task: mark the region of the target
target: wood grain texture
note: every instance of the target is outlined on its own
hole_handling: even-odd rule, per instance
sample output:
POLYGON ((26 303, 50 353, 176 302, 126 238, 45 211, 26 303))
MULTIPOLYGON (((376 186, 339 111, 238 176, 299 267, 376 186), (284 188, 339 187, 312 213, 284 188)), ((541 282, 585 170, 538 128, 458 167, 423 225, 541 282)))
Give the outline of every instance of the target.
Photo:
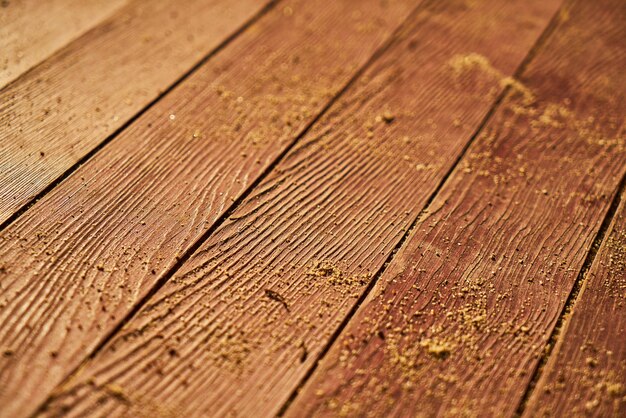
POLYGON ((0 224, 8 218, 141 110, 206 55, 257 13, 267 0, 244 0, 235 2, 224 0, 194 0, 185 2, 185 7, 180 7, 176 3, 156 0, 136 0, 60 51, 23 77, 0 92, 0 224))
POLYGON ((51 55, 56 51, 104 19, 129 0, 4 0, 0 2, 0 89, 51 55))
POLYGON ((330 416, 341 413, 351 416, 511 416, 515 412, 608 208, 626 168, 624 67, 626 58, 624 47, 623 1, 605 0, 596 2, 568 2, 554 32, 497 110, 415 227, 410 236, 290 408, 287 416, 330 416))
POLYGON ((0 339, 5 355, 0 360, 0 408, 3 416, 16 417, 31 414, 57 384, 73 370, 175 264, 226 210, 301 132, 385 42, 414 6, 412 1, 381 2, 377 0, 362 1, 356 6, 352 1, 287 1, 254 24, 228 47, 193 74, 16 221, 0 235, 0 339))
POLYGON ((543 371, 542 375, 524 412, 524 417, 557 416, 582 417, 589 416, 618 418, 626 415, 626 203, 623 194, 621 204, 591 267, 587 274, 576 303, 572 307, 560 338, 543 371))
POLYGON ((147 409, 181 416, 274 416, 303 378, 366 287, 373 274, 380 268, 481 122, 503 87, 501 79, 516 69, 558 7, 558 2, 539 1, 517 3, 484 0, 469 8, 462 2, 428 2, 403 30, 399 39, 346 93, 183 266, 107 346, 56 393, 46 412, 50 415, 131 416, 147 409), (477 70, 472 63, 478 56, 481 62, 490 61, 498 77, 477 70), (508 23, 507 43, 501 43, 503 21, 508 23), (461 68, 468 59, 470 68, 461 68), (466 69, 466 77, 458 77, 466 69))

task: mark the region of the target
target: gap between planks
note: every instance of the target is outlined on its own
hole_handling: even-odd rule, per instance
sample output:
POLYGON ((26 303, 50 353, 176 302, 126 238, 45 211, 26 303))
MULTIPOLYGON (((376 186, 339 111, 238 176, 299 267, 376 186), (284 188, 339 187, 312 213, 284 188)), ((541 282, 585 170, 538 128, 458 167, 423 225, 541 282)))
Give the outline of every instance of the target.
MULTIPOLYGON (((189 247, 177 261, 156 283, 150 290, 111 331, 83 361, 80 365, 67 376, 56 388, 62 387, 105 347, 113 338, 169 280, 180 268, 201 246, 235 211, 276 167, 294 147, 343 95, 346 91, 350 89, 366 70, 384 54, 399 39, 398 35, 407 27, 412 20, 423 8, 436 0, 427 0, 420 3, 394 31, 387 41, 373 53, 366 63, 355 72, 349 80, 338 92, 322 109, 267 167, 212 225, 204 234, 189 247)), ((139 113, 120 128, 109 138, 74 166, 71 171, 63 175, 62 179, 47 188, 47 193, 86 161, 144 113, 153 105, 187 78, 213 56, 226 46, 231 41, 273 8, 280 0, 272 0, 261 12, 248 22, 215 50, 209 54, 180 79, 139 113)), ((30 417, 34 418, 43 412, 48 404, 54 397, 54 392, 38 407, 30 417)), ((21 214, 44 195, 37 197, 18 213, 21 214)), ((0 232, 11 222, 7 221, 0 228, 0 232)), ((504 97, 500 96, 498 102, 504 97)))
POLYGON ((546 348, 534 371, 531 379, 522 397, 514 416, 518 417, 522 416, 529 401, 536 388, 551 355, 560 338, 564 337, 563 331, 568 320, 581 295, 581 291, 587 279, 587 275, 595 260, 599 250, 606 237, 606 235, 616 214, 626 189, 626 174, 624 174, 614 195, 610 206, 598 232, 592 243, 572 289, 566 301, 546 344, 546 348))
MULTIPOLYGON (((512 86, 507 86, 499 95, 455 160, 426 201, 421 212, 412 222, 378 271, 374 274, 373 278, 355 304, 335 331, 313 365, 295 388, 288 400, 279 411, 278 416, 283 416, 306 383, 313 374, 330 349, 339 337, 359 308, 371 292, 377 282, 416 227, 422 215, 426 212, 449 178, 463 158, 470 147, 474 142, 512 88, 512 86)), ((542 33, 512 76, 516 81, 537 54, 546 41, 553 33, 558 24, 563 5, 562 3, 542 33)), ((611 218, 618 206, 612 207, 611 218)), ((610 222, 606 224, 607 229, 610 222)))
POLYGON ((0 68, 0 91, 7 88, 37 68, 60 50, 99 25, 127 4, 128 0, 100 1, 87 0, 71 1, 65 0, 61 1, 55 0, 45 2, 25 1, 10 2, 5 0, 0 7, 6 10, 0 18, 0 37, 7 37, 0 40, 1 53, 12 57, 2 57, 6 60, 4 68, 0 68), (57 23, 65 27, 57 32, 54 28, 57 23), (65 16, 50 18, 53 14, 65 13, 65 16), (12 55, 16 54, 17 61, 12 55))
POLYGON ((0 124, 7 129, 0 130, 0 162, 6 169, 0 171, 0 193, 6 198, 0 201, 0 224, 33 199, 40 192, 142 109, 226 38, 261 10, 270 0, 243 0, 239 2, 191 0, 183 10, 165 2, 133 0, 101 23, 55 53, 34 70, 0 92, 0 124), (187 20, 183 27, 177 19, 187 20), (126 82, 138 74, 133 83, 126 82), (39 141, 27 141, 35 136, 39 141))
MULTIPOLYGON (((590 245, 582 251, 580 267, 576 270, 580 273, 575 276, 572 286, 563 299, 564 303, 562 310, 556 312, 555 318, 556 324, 552 329, 545 333, 545 336, 550 338, 553 344, 559 341, 560 324, 567 321, 567 316, 572 305, 578 302, 577 296, 581 288, 584 288, 586 271, 593 262, 597 248, 602 242, 608 228, 614 216, 621 199, 621 194, 624 190, 624 184, 626 177, 626 173, 615 177, 616 182, 607 198, 607 206, 604 212, 600 215, 596 224, 598 229, 589 237, 590 245)), ((533 378, 522 390, 528 391, 532 389, 530 383, 537 377, 533 374, 533 378)), ((551 353, 548 352, 541 356, 546 360, 551 353)), ((538 368, 534 368, 531 372, 536 372, 538 368)), ((527 392, 523 392, 522 395, 528 396, 527 392)), ((550 36, 548 32, 548 36, 544 37, 544 40, 550 36)))
MULTIPOLYGON (((359 23, 378 14, 362 6, 363 14, 346 26, 337 24, 344 11, 353 7, 348 0, 316 15, 319 5, 307 6, 305 1, 292 2, 303 5, 303 14, 293 20, 277 9, 243 34, 221 54, 167 96, 91 160, 7 229, 7 241, 16 244, 3 254, 15 251, 7 261, 17 261, 13 285, 16 297, 23 289, 56 296, 65 289, 83 293, 85 305, 92 302, 113 313, 84 318, 91 326, 83 330, 79 304, 56 298, 35 298, 32 325, 40 329, 48 322, 58 331, 45 334, 47 345, 56 344, 56 350, 47 353, 24 343, 15 358, 40 357, 43 363, 54 362, 57 366, 49 372, 37 362, 25 380, 39 396, 29 407, 34 410, 50 393, 77 366, 171 267, 177 260, 232 203, 251 181, 263 171, 353 75, 392 34, 394 30, 415 7, 413 1, 403 0, 392 10, 375 0, 370 0, 376 11, 389 10, 373 31, 362 31, 359 23), (176 200, 157 194, 152 195, 153 202, 146 211, 144 190, 131 193, 128 186, 146 181, 165 191, 181 176, 193 174, 195 179, 173 192, 176 200), (242 118, 243 132, 234 122, 228 133, 221 117, 240 122, 239 112, 253 107, 226 98, 223 88, 233 84, 256 105, 267 97, 269 106, 254 106, 262 110, 242 118), (59 278, 42 282, 33 277, 41 272, 40 266, 26 262, 17 253, 24 254, 25 244, 10 240, 20 235, 19 231, 39 245, 34 252, 27 250, 26 258, 45 257, 44 273, 59 278), (211 141, 213 147, 188 148, 191 127, 205 129, 217 140, 228 134, 222 141, 211 141), (64 266, 57 269, 57 259, 42 251, 50 243, 41 237, 42 228, 62 232, 54 251, 64 257, 64 266), (320 73, 309 65, 297 67, 303 79, 293 80, 291 69, 303 61, 317 62, 324 56, 333 57, 334 64, 320 73), (75 234, 62 227, 67 218, 84 211, 73 205, 59 212, 68 196, 75 197, 92 210, 70 222, 75 234), (276 63, 293 57, 292 51, 308 42, 321 48, 304 49, 292 67, 279 67, 276 63), (249 131, 260 121, 266 123, 261 131, 281 135, 256 147, 258 131, 249 131), (146 223, 138 220, 151 218, 161 227, 147 237, 133 238, 146 223), (279 55, 269 55, 262 51, 254 54, 261 40, 270 44, 275 40, 280 47, 279 55), (84 238, 110 232, 108 227, 118 231, 108 242, 84 243, 84 238), (214 155, 214 151, 230 153, 234 163, 221 164, 214 155), (180 207, 181 194, 197 197, 190 207, 180 207), (188 116, 172 123, 172 105, 188 116), (98 294, 108 289, 121 289, 104 302, 98 294), (93 258, 102 256, 111 268, 103 280, 105 268, 93 258), (154 161, 172 151, 173 146, 181 150, 157 165, 154 161), (111 161, 118 170, 106 180, 97 174, 111 170, 111 161), (32 377, 37 370, 46 378, 47 388, 32 377), (123 262, 133 273, 118 273, 117 262, 123 262), (39 312, 51 309, 66 321, 48 314, 46 319, 39 312), (270 119, 273 112, 286 112, 286 119, 270 119), (261 63, 260 70, 250 73, 248 65, 261 63), (81 337, 63 338, 74 330, 79 330, 81 337), (154 181, 162 176, 164 166, 170 170, 164 175, 169 181, 154 181), (145 140, 146 146, 137 150, 137 137, 145 140), (148 268, 147 263, 162 270, 159 274, 148 268), (279 82, 265 83, 268 75, 279 82), (55 222, 46 214, 56 211, 55 222), (191 223, 181 222, 178 216, 187 217, 191 223), (286 93, 282 89, 282 81, 290 88, 286 93), (314 107, 311 114, 302 102, 314 107), (100 217, 101 223, 94 223, 92 216, 100 217), (163 222, 154 212, 166 215, 163 222), (314 16, 313 20, 301 18, 310 14, 314 16), (78 354, 68 355, 74 349, 80 350, 78 354), (319 25, 326 30, 312 31, 319 25), (144 157, 155 157, 151 164, 144 157), (216 116, 215 109, 226 110, 216 116), (131 223, 119 222, 120 216, 131 223), (231 104, 240 111, 231 112, 231 104), (197 99, 189 104, 188 96, 197 99), (345 39, 346 44, 332 40, 345 39), (117 184, 112 190, 109 181, 117 184), (128 252, 127 243, 134 244, 128 252), (94 193, 102 198, 92 199, 94 193), (136 167, 129 174, 128 167, 136 167)), ((34 340, 40 332, 22 332, 29 324, 24 321, 11 336, 16 340, 34 340)), ((22 396, 29 391, 14 379, 15 392, 22 396)), ((7 370, 19 374, 19 360, 14 360, 7 370)), ((20 308, 22 298, 10 297, 6 302, 20 308)))
MULTIPOLYGON (((223 50, 235 39, 244 32, 277 5, 282 0, 270 0, 261 10, 218 44, 215 48, 210 51, 188 70, 181 75, 174 83, 167 87, 152 100, 102 141, 47 186, 0 224, 0 233, 14 222, 36 203, 76 171, 80 167, 87 162, 137 120, 152 108, 159 101, 191 76, 214 56, 223 50)), ((20 78, 29 72, 37 68, 39 64, 20 76, 20 78)))
MULTIPOLYGON (((538 34, 544 31, 546 26, 545 23, 547 20, 548 22, 551 15, 548 15, 544 21, 544 23, 541 28, 537 29, 538 34)), ((484 115, 478 119, 477 124, 479 126, 483 123, 484 123, 485 116, 484 115)), ((489 115, 489 110, 493 108, 493 102, 491 102, 488 106, 486 110, 485 114, 489 115)), ((523 54, 518 61, 524 63, 525 57, 529 56, 527 54, 523 54)), ((532 50, 537 42, 537 40, 536 39, 533 43, 529 43, 530 50, 532 50)), ((439 183, 439 180, 435 185, 436 187, 439 183)), ((464 148, 462 147, 461 146, 459 151, 460 151, 464 148)), ((416 216, 419 216, 419 209, 416 216)), ((471 138, 472 134, 470 133, 469 137, 471 138)), ((517 67, 518 67, 522 64, 518 64, 517 67)), ((539 39, 541 39, 541 36, 539 36, 539 39)), ((383 264, 385 263, 381 263, 381 265, 383 264)), ((441 174, 445 174, 445 171, 444 173, 441 174)), ((549 27, 549 22, 548 25, 549 27)), ((288 392, 287 395, 289 394, 288 392)))

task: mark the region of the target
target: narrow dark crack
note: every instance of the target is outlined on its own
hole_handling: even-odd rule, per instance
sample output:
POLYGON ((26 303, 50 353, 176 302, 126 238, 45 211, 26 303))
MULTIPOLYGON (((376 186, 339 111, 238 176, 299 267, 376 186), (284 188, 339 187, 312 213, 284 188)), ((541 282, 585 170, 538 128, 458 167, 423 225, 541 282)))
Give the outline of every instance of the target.
MULTIPOLYGON (((48 405, 55 399, 54 393, 60 393, 59 388, 63 387, 86 363, 95 358, 98 354, 114 337, 122 328, 134 318, 141 309, 174 275, 184 264, 222 225, 262 182, 285 158, 295 146, 311 129, 354 84, 372 64, 378 60, 394 43, 405 26, 415 15, 420 8, 418 7, 399 25, 386 42, 374 52, 364 65, 360 67, 336 94, 284 149, 273 162, 266 167, 262 172, 212 225, 199 239, 194 242, 165 274, 161 276, 150 290, 108 334, 103 338, 97 346, 56 388, 48 398, 35 412, 32 417, 36 416, 45 410, 48 405)), ((174 85, 152 102, 151 106, 200 67, 205 62, 219 51, 216 50, 204 59, 174 85)), ((267 5, 257 16, 238 31, 230 39, 243 32, 248 27, 282 0, 276 0, 267 5)), ((91 156, 107 144, 102 144, 88 155, 91 156)), ((117 134, 133 122, 130 121, 115 133, 117 134)), ((55 184, 56 185, 72 173, 70 172, 55 184)), ((107 143, 113 139, 114 134, 111 138, 107 139, 107 143)), ((141 115, 137 115, 133 120, 137 119, 141 115)), ((78 168, 79 162, 74 169, 78 168)), ((24 208, 22 212, 28 209, 24 208)))
POLYGON ((271 0, 256 14, 230 35, 201 59, 179 78, 145 106, 101 142, 88 152, 74 164, 18 209, 13 214, 0 224, 0 233, 18 219, 36 203, 54 189, 97 154, 102 149, 117 138, 120 134, 152 108, 159 101, 187 79, 213 57, 221 51, 240 35, 274 7, 281 0, 271 0))
POLYGON ((516 410, 515 416, 520 417, 523 413, 542 375, 546 365, 551 355, 561 336, 565 325, 574 307, 578 302, 581 290, 587 278, 587 274, 594 262, 597 255, 598 251, 605 239, 617 210, 621 202, 622 196, 626 187, 626 172, 621 180, 608 210, 588 252, 570 293, 550 335, 543 354, 540 360, 534 370, 532 376, 516 410))
MULTIPOLYGON (((333 334, 315 362, 292 392, 288 399, 278 412, 277 416, 283 416, 296 398, 301 390, 314 373, 320 363, 356 313, 396 255, 415 229, 421 216, 429 207, 457 167, 469 149, 511 90, 512 86, 507 86, 496 99, 473 134, 443 177, 424 205, 422 211, 415 217, 410 226, 400 239, 383 264, 373 277, 362 294, 333 334)), ((547 40, 553 33, 559 22, 559 18, 562 6, 555 13, 546 27, 515 71, 513 77, 518 80, 530 63, 545 44, 547 40)), ((417 14, 422 8, 427 6, 430 2, 426 1, 418 6, 411 15, 417 14)), ((402 25, 407 24, 408 19, 402 25)))

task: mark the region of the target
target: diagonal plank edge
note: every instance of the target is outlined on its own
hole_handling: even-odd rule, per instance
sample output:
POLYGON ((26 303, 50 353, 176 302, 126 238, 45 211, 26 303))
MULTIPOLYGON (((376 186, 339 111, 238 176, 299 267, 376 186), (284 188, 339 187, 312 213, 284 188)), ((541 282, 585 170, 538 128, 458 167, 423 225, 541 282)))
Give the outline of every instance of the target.
POLYGON ((321 6, 321 1, 293 1, 281 3, 173 90, 0 234, 0 339, 4 355, 0 358, 0 381, 9 383, 0 387, 0 415, 14 417, 32 414, 51 392, 135 306, 232 204, 273 162, 336 96, 378 49, 383 46, 416 4, 408 0, 385 2, 366 0, 356 6, 347 0, 321 6))
MULTIPOLYGON (((340 413, 357 416, 438 416, 447 414, 469 416, 513 416, 555 324, 626 171, 626 145, 623 115, 626 107, 625 77, 626 53, 623 47, 625 7, 618 0, 605 0, 597 2, 567 1, 556 28, 461 161, 401 249, 285 415, 290 416, 325 416, 340 413)), ((529 417, 541 411, 566 416, 573 411, 564 408, 564 395, 542 394, 531 406, 529 417)), ((591 410, 614 411, 618 388, 610 378, 601 390, 611 387, 616 397, 588 398, 591 410)), ((615 364, 613 378, 624 369, 615 364)), ((567 385, 560 387, 556 388, 570 395, 567 385)), ((554 365, 554 376, 561 370, 554 365)))
POLYGON ((260 8, 256 14, 246 21, 227 36, 217 45, 192 66, 179 75, 177 79, 165 89, 161 89, 155 97, 145 104, 145 106, 114 130, 101 142, 94 146, 88 151, 74 161, 72 165, 46 186, 40 188, 39 192, 23 205, 15 210, 0 223, 0 232, 11 224, 48 193, 60 184, 73 173, 87 162, 112 141, 122 132, 130 126, 143 115, 156 103, 172 91, 179 85, 185 81, 215 55, 228 46, 231 41, 237 37, 275 6, 281 0, 269 0, 264 6, 260 8))
POLYGON ((471 136, 449 166, 448 171, 441 175, 438 183, 433 189, 422 205, 422 212, 411 222, 409 226, 403 229, 403 233, 392 250, 388 254, 386 259, 373 275, 369 283, 356 302, 336 329, 324 348, 320 352, 317 360, 306 373, 300 382, 293 390, 290 396, 278 412, 277 416, 283 416, 292 403, 316 369, 319 363, 325 356, 364 301, 395 256, 410 236, 423 215, 444 185, 447 179, 454 171, 476 138, 482 131, 485 125, 490 119, 510 90, 519 88, 515 81, 542 46, 551 33, 561 16, 556 12, 519 65, 512 76, 500 80, 505 87, 494 101, 471 136))
POLYGON ((183 416, 269 416, 278 412, 362 293, 373 272, 379 269, 478 127, 506 85, 559 6, 559 2, 531 1, 522 6, 493 0, 472 3, 471 7, 463 2, 427 2, 394 43, 333 106, 235 210, 226 221, 113 339, 56 392, 42 414, 126 416, 147 410, 183 416), (507 43, 497 42, 502 35, 501 22, 508 22, 507 43))
POLYGON ((136 114, 149 105, 198 62, 262 10, 267 0, 216 1, 193 0, 180 7, 174 3, 155 0, 134 0, 30 71, 0 91, 0 217, 0 224, 3 224, 91 152, 129 122, 136 114))
POLYGON ((625 176, 617 200, 617 207, 590 267, 586 273, 578 294, 565 314, 562 331, 537 383, 531 393, 527 404, 520 407, 521 415, 525 417, 536 416, 552 416, 552 410, 575 416, 586 415, 617 417, 626 416, 626 353, 623 337, 626 333, 626 204, 624 193, 625 176))
POLYGON ((11 1, 3 1, 0 7, 0 89, 10 83, 80 35, 94 26, 125 4, 129 0, 48 0, 44 2, 33 0, 15 0, 11 1))

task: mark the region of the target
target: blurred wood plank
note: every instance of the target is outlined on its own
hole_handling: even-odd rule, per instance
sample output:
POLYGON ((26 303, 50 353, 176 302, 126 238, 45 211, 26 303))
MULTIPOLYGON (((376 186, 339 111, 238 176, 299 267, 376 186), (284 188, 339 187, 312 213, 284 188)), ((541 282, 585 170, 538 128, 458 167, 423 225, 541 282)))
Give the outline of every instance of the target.
POLYGON ((129 0, 1 0, 0 5, 0 89, 12 81, 97 24, 123 5, 129 0))
MULTIPOLYGON (((568 1, 556 28, 498 109, 422 217, 408 239, 291 406, 286 416, 322 416, 342 413, 358 416, 513 416, 543 352, 626 169, 625 121, 626 99, 624 2, 617 0, 605 0, 594 2, 568 1)), ((555 416, 568 416, 569 411, 556 411, 555 416)))
MULTIPOLYGON (((276 414, 307 373, 365 289, 373 274, 382 266, 494 104, 498 96, 554 14, 560 2, 533 1, 522 4, 495 0, 479 2, 472 8, 459 1, 427 3, 393 45, 303 138, 181 269, 148 302, 112 341, 56 393, 47 411, 51 417, 63 410, 68 416, 86 415, 131 416, 151 406, 178 416, 271 416, 276 414), (488 65, 491 71, 484 72, 480 65, 488 65)), ((314 68, 325 68, 320 61, 314 68)))
POLYGON ((626 415, 626 202, 622 197, 621 204, 591 268, 587 273, 577 301, 571 306, 567 322, 557 345, 548 362, 524 412, 524 417, 557 416, 577 416, 622 417, 626 415))
MULTIPOLYGON (((0 357, 0 409, 12 418, 32 414, 52 390, 86 358, 169 271, 177 266, 177 259, 197 243, 226 211, 322 111, 388 39, 415 6, 412 0, 385 2, 377 0, 353 1, 298 0, 281 3, 185 80, 7 228, 0 236, 0 344, 7 355, 0 357)), ((229 20, 209 7, 204 15, 189 17, 189 28, 197 21, 229 20)), ((157 55, 178 59, 177 47, 166 42, 157 55)), ((94 105, 105 107, 103 95, 94 105)), ((128 84, 134 84, 136 79, 128 74, 128 84)))
POLYGON ((234 2, 226 0, 190 0, 182 8, 178 3, 155 0, 136 0, 61 50, 0 92, 0 221, 4 222, 104 141, 179 79, 205 56, 221 44, 261 10, 268 0, 245 0, 234 2))

